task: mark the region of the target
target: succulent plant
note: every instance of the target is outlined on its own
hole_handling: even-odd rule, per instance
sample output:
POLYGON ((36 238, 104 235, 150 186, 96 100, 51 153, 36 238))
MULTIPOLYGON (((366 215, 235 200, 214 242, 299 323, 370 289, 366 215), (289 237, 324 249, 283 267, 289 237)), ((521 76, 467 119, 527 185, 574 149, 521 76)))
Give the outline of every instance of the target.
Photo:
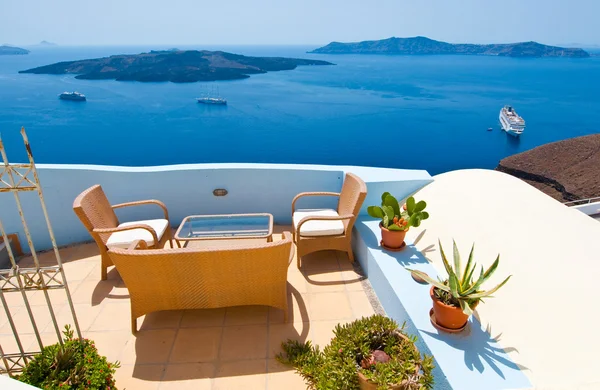
POLYGON ((453 249, 454 267, 449 263, 444 252, 440 241, 438 240, 441 255, 444 267, 449 277, 443 281, 436 281, 424 272, 416 270, 407 269, 416 277, 421 279, 434 286, 435 288, 444 292, 451 297, 451 301, 458 302, 460 307, 466 315, 471 315, 475 306, 484 298, 489 298, 498 290, 510 279, 512 275, 508 276, 504 281, 492 289, 487 291, 481 290, 481 286, 489 279, 496 270, 499 264, 499 254, 493 264, 486 270, 481 266, 480 274, 478 278, 474 279, 476 264, 474 260, 474 243, 473 245, 466 265, 463 269, 459 252, 456 244, 453 240, 453 249))
POLYGON ((401 207, 397 199, 388 192, 382 194, 382 201, 381 206, 369 206, 367 210, 369 215, 374 218, 380 218, 382 221, 382 226, 388 230, 397 231, 406 231, 410 226, 418 227, 422 220, 429 218, 429 214, 423 210, 426 208, 426 202, 422 201, 416 202, 412 196, 407 199, 405 204, 401 207))

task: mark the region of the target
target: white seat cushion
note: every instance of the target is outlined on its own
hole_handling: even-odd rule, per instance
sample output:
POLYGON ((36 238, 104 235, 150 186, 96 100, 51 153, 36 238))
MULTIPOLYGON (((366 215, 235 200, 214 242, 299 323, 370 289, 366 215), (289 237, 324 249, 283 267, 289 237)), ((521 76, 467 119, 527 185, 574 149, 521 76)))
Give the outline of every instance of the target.
MULTIPOLYGON (((134 240, 144 240, 148 246, 153 246, 155 243, 151 233, 145 229, 134 229, 113 233, 107 241, 107 247, 116 247, 127 248, 134 240)), ((144 224, 149 226, 154 229, 160 241, 168 226, 168 221, 165 219, 155 219, 153 220, 146 220, 130 222, 125 222, 120 224, 119 227, 124 227, 139 224, 144 224)))
MULTIPOLYGON (((306 221, 301 227, 300 236, 311 237, 340 235, 344 233, 344 223, 340 220, 327 221, 325 220, 306 221)), ((293 219, 294 226, 297 228, 298 224, 304 217, 313 216, 340 216, 334 209, 299 209, 294 212, 293 219)))

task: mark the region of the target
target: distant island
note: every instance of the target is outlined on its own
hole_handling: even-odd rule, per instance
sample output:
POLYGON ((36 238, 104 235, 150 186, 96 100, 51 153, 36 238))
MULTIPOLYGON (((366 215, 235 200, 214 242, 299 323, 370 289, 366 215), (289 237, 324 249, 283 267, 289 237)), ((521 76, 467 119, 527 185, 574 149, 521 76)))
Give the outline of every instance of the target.
POLYGON ((57 46, 57 44, 55 43, 43 40, 44 41, 42 41, 37 45, 42 46, 57 46))
POLYGON ((600 196, 600 133, 568 139, 543 145, 531 150, 516 154, 501 160, 496 170, 510 174, 523 180, 550 196, 560 201, 570 201, 600 196))
POLYGON ((452 44, 418 36, 410 38, 399 38, 393 37, 388 39, 350 43, 331 42, 330 44, 314 50, 308 53, 333 54, 388 54, 411 55, 434 55, 443 54, 466 55, 481 55, 515 57, 566 57, 585 58, 590 56, 588 52, 578 48, 565 48, 545 45, 535 42, 526 42, 506 44, 452 44))
POLYGON ((298 66, 311 65, 334 65, 329 62, 317 60, 275 57, 251 57, 219 51, 200 51, 194 50, 182 51, 176 50, 156 51, 134 55, 117 55, 101 58, 62 62, 21 71, 18 73, 51 74, 76 74, 77 79, 97 80, 102 79, 114 79, 118 81, 160 82, 167 81, 178 83, 204 81, 246 79, 252 74, 259 74, 271 71, 292 70, 298 66))
POLYGON ((4 45, 0 46, 0 55, 24 55, 29 53, 31 51, 21 48, 7 45, 4 45))

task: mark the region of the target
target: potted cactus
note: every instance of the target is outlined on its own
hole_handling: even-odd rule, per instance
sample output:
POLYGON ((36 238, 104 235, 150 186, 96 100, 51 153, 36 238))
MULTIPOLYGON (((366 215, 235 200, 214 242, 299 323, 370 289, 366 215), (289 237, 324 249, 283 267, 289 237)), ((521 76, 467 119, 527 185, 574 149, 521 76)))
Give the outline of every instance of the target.
POLYGON ((431 285, 430 296, 433 302, 432 320, 438 329, 454 332, 464 329, 469 318, 475 308, 483 298, 489 298, 507 282, 512 275, 508 276, 503 282, 488 291, 482 290, 481 286, 489 279, 496 270, 499 264, 499 255, 491 266, 486 271, 482 265, 479 277, 475 278, 476 264, 474 260, 474 244, 472 248, 466 265, 463 269, 459 252, 455 242, 453 242, 453 254, 454 262, 453 266, 448 262, 440 242, 438 241, 443 264, 448 275, 448 279, 436 281, 424 272, 416 270, 409 270, 415 278, 423 280, 431 285))
POLYGON ((381 218, 380 226, 382 234, 382 246, 388 249, 395 250, 402 248, 404 245, 404 240, 406 233, 411 226, 418 227, 422 220, 429 218, 429 214, 425 211, 426 205, 425 201, 416 202, 412 196, 407 199, 405 204, 401 207, 398 201, 388 192, 382 194, 382 201, 381 206, 369 206, 367 211, 370 216, 374 218, 381 218))

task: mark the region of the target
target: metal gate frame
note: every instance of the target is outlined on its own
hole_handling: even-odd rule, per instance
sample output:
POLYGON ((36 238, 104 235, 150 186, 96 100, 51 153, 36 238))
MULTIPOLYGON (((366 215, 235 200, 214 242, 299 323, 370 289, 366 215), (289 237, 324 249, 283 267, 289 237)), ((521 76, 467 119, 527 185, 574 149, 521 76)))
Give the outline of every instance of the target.
POLYGON ((0 171, 0 193, 13 192, 17 208, 34 264, 34 268, 20 268, 17 262, 8 236, 0 218, 0 233, 5 243, 11 264, 11 268, 0 270, 0 298, 19 351, 13 352, 5 352, 0 344, 0 358, 5 366, 0 365, 0 374, 6 374, 13 375, 22 371, 27 363, 44 348, 27 294, 28 291, 42 291, 44 295, 57 338, 57 342, 63 344, 63 339, 49 295, 47 290, 64 289, 73 319, 77 336, 81 339, 81 333, 68 286, 59 252, 49 218, 29 141, 24 128, 22 128, 21 133, 27 154, 29 163, 21 164, 10 164, 0 135, 0 152, 3 162, 0 171), (50 266, 41 266, 25 218, 19 194, 26 191, 36 191, 40 201, 56 260, 56 265, 50 266), (21 295, 35 334, 39 350, 32 352, 26 352, 20 339, 18 331, 12 318, 5 294, 21 294, 21 295))

